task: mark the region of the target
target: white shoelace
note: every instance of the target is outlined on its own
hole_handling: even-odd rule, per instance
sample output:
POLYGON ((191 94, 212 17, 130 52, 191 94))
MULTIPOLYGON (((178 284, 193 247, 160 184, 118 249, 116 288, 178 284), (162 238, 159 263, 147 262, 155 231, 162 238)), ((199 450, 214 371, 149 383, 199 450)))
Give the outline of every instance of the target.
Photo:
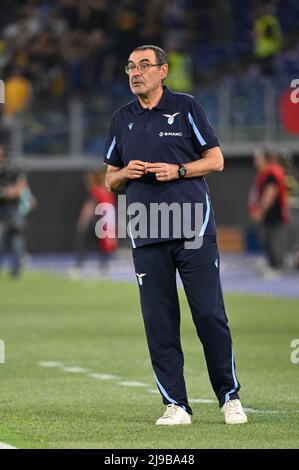
POLYGON ((237 413, 242 413, 242 410, 237 400, 229 400, 229 401, 225 403, 225 410, 228 410, 233 411, 237 413))
POLYGON ((167 408, 164 414, 163 413, 163 418, 167 418, 172 416, 176 414, 177 410, 177 405, 171 404, 167 405, 167 408))

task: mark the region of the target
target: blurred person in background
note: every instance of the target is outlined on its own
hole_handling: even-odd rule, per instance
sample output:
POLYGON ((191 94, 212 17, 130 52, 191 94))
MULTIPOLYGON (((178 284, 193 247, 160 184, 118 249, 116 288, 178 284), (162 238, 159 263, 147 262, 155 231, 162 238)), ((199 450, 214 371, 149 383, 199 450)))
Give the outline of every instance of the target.
POLYGON ((289 203, 290 208, 298 208, 299 200, 299 184, 297 176, 295 171, 292 153, 286 149, 285 149, 280 152, 279 157, 279 164, 283 167, 285 174, 285 178, 287 190, 287 195, 289 203))
POLYGON ((32 93, 32 89, 30 81, 26 78, 20 68, 15 68, 8 77, 5 81, 5 92, 4 115, 4 123, 9 126, 12 123, 13 119, 22 113, 26 110, 30 101, 32 93))
POLYGON ((259 237, 266 256, 267 265, 264 271, 265 276, 269 278, 279 275, 284 265, 284 260, 286 249, 286 225, 289 221, 289 207, 287 195, 286 175, 282 166, 278 161, 278 156, 273 152, 267 149, 257 149, 254 154, 254 163, 257 173, 249 195, 249 203, 248 207, 251 220, 257 225, 259 237))
POLYGON ((299 181, 294 167, 293 154, 286 148, 279 153, 279 161, 284 169, 286 178, 287 195, 290 212, 290 223, 288 224, 287 237, 287 243, 288 255, 287 259, 289 267, 299 269, 299 181))
POLYGON ((274 12, 274 7, 272 3, 265 2, 265 3, 259 6, 259 14, 254 23, 253 36, 254 34, 254 49, 255 57, 257 58, 263 73, 268 74, 272 74, 274 65, 273 61, 276 55, 281 51, 282 45, 282 33, 279 21, 274 12))
POLYGON ((173 37, 169 42, 168 49, 169 51, 168 56, 169 72, 165 84, 174 91, 188 93, 192 93, 194 88, 193 76, 192 61, 191 57, 188 53, 183 50, 183 45, 177 43, 177 40, 173 37))
MULTIPOLYGON (((111 222, 108 227, 114 231, 107 237, 97 238, 95 232, 96 217, 95 212, 96 206, 101 203, 108 203, 115 206, 115 198, 114 194, 108 191, 104 183, 105 175, 103 171, 98 170, 94 170, 86 173, 84 178, 87 191, 87 196, 81 208, 76 228, 77 230, 75 241, 75 265, 70 271, 70 277, 74 279, 80 279, 82 274, 82 269, 89 246, 90 237, 95 242, 100 261, 100 270, 103 275, 107 272, 109 261, 113 259, 113 255, 119 247, 115 235, 115 226, 113 229, 111 222)), ((114 220, 114 214, 112 214, 111 220, 114 220)))
POLYGON ((25 233, 26 216, 36 204, 36 200, 32 194, 25 175, 17 169, 12 167, 7 160, 6 154, 4 148, 0 145, 0 270, 3 261, 4 253, 8 250, 11 254, 11 265, 10 272, 12 277, 18 277, 21 271, 22 263, 22 259, 25 254, 25 233))

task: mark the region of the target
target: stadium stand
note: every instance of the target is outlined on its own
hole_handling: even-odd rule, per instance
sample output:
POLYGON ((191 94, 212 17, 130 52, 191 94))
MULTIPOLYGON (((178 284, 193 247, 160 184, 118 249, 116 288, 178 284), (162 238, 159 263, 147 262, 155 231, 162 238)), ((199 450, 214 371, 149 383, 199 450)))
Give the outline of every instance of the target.
POLYGON ((126 0, 111 3, 106 0, 65 0, 48 2, 39 0, 13 1, 4 2, 0 20, 0 77, 6 81, 11 81, 16 71, 26 83, 28 98, 22 111, 18 110, 20 121, 12 123, 4 114, 1 129, 2 139, 10 144, 12 140, 22 141, 15 149, 16 153, 40 155, 82 154, 97 155, 102 151, 107 119, 115 108, 127 101, 130 95, 123 69, 129 51, 139 43, 157 43, 168 49, 171 44, 177 61, 179 54, 188 55, 189 63, 193 63, 193 77, 189 77, 187 89, 201 97, 210 117, 226 133, 220 137, 228 142, 230 133, 239 136, 239 140, 244 139, 244 126, 250 130, 249 138, 256 139, 258 133, 267 122, 267 91, 270 87, 276 97, 290 82, 290 78, 299 73, 299 5, 295 0, 263 2, 276 20, 281 32, 282 44, 274 56, 271 74, 264 74, 256 55, 254 30, 261 2, 248 0, 223 2, 203 1, 200 8, 195 0, 164 1, 162 5, 156 0, 145 2, 126 0), (233 90, 227 98, 231 112, 228 120, 223 108, 223 97, 220 91, 223 87, 233 90), (228 123, 226 127, 221 126, 221 118, 224 114, 223 121, 228 123))
MULTIPOLYGON (((139 44, 150 43, 159 44, 168 50, 172 68, 169 79, 170 87, 191 92, 199 97, 220 139, 226 160, 226 170, 221 181, 212 175, 209 182, 213 189, 215 210, 218 224, 231 231, 236 227, 246 231, 247 217, 245 207, 253 172, 250 158, 257 144, 270 143, 278 148, 286 149, 293 154, 295 172, 299 153, 298 135, 290 132, 282 118, 288 111, 282 104, 292 79, 299 76, 299 6, 297 0, 281 0, 261 2, 256 0, 200 1, 200 9, 196 0, 150 0, 143 2, 128 0, 113 2, 106 0, 4 0, 0 15, 0 76, 6 86, 6 102, 1 109, 0 134, 1 142, 7 147, 10 156, 20 160, 30 172, 30 181, 42 204, 32 216, 29 226, 29 248, 41 251, 46 249, 68 251, 78 211, 84 197, 81 173, 98 166, 103 151, 108 122, 114 110, 131 99, 124 68, 129 51, 139 44), (266 73, 256 55, 254 30, 261 13, 261 3, 277 22, 282 39, 280 46, 273 56, 270 73, 266 73), (227 193, 227 188, 237 184, 238 196, 237 200, 227 193), (8 96, 20 96, 17 109, 8 96), (64 196, 66 191, 72 191, 72 206, 64 196), (56 195, 48 194, 48 187, 56 187, 56 195), (64 230, 58 228, 63 220, 64 230), (175 72, 180 72, 179 81, 175 72)), ((233 246, 240 251, 242 244, 237 235, 233 246)), ((226 240, 223 245, 230 249, 226 240)))

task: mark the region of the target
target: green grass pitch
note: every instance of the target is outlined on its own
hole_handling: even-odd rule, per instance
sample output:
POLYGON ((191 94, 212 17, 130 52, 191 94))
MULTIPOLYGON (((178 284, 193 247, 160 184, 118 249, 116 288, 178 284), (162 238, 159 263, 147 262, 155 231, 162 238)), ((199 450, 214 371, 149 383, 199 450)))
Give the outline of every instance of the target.
MULTIPOLYGON (((194 415, 192 425, 188 427, 155 427, 154 423, 164 410, 160 396, 148 390, 156 388, 149 359, 139 304, 137 285, 96 280, 84 281, 73 281, 56 276, 32 273, 15 282, 3 275, 0 281, 0 338, 5 342, 6 364, 0 364, 0 441, 21 448, 151 448, 299 448, 299 365, 290 361, 292 339, 299 337, 299 300, 237 294, 225 294, 225 300, 233 337, 238 377, 242 385, 241 398, 244 406, 253 409, 248 413, 249 424, 241 426, 225 426, 217 403, 192 403, 194 415), (40 361, 57 361, 63 363, 60 367, 41 367, 40 361), (107 374, 92 378, 92 373, 107 374), (129 382, 141 382, 140 387, 129 382), (79 371, 70 367, 81 367, 79 371)), ((197 338, 185 297, 181 291, 182 319, 182 339, 185 356, 185 374, 189 398, 215 400, 208 378, 201 345, 197 338)))

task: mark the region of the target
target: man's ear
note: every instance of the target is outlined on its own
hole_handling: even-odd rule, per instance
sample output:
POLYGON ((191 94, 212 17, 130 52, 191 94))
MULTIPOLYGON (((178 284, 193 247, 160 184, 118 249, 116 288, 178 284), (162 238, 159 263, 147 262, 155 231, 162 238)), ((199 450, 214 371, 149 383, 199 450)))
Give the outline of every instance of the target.
POLYGON ((161 77, 163 81, 167 76, 168 74, 168 64, 164 64, 162 65, 160 70, 161 70, 162 77, 161 77))

